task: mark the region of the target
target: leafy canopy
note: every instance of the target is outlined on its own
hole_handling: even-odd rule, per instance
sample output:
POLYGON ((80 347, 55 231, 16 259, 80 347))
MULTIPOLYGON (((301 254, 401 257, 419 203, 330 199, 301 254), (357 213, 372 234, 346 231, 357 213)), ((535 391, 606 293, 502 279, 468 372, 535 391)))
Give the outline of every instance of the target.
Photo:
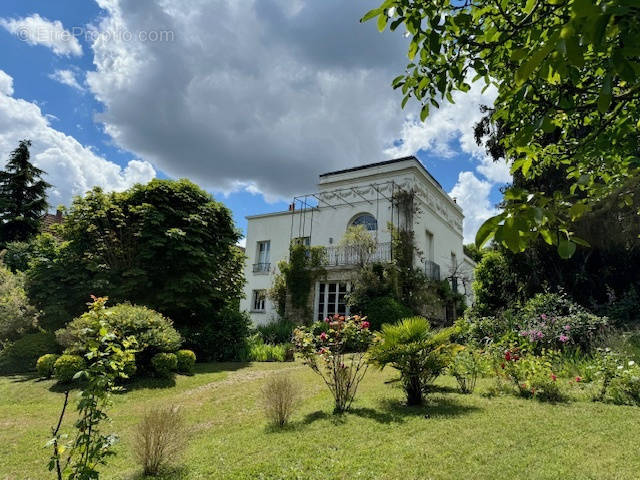
POLYGON ((570 257, 579 245, 588 245, 571 230, 571 224, 604 199, 613 196, 623 204, 632 204, 634 195, 627 182, 640 171, 638 128, 640 124, 640 5, 636 0, 434 0, 417 2, 410 0, 385 0, 380 6, 364 15, 363 21, 376 18, 379 30, 405 28, 409 39, 407 71, 393 80, 392 85, 403 92, 402 107, 412 98, 421 103, 421 120, 426 120, 432 107, 438 108, 443 101, 454 103, 453 92, 468 92, 473 82, 482 81, 485 89, 492 85, 498 90, 497 98, 488 110, 491 126, 501 129, 500 146, 513 172, 533 179, 550 164, 562 164, 571 184, 568 192, 546 192, 533 188, 508 188, 505 192, 505 211, 483 223, 477 234, 476 243, 482 245, 492 238, 515 252, 523 251, 533 239, 539 238, 556 247, 561 257, 570 257))

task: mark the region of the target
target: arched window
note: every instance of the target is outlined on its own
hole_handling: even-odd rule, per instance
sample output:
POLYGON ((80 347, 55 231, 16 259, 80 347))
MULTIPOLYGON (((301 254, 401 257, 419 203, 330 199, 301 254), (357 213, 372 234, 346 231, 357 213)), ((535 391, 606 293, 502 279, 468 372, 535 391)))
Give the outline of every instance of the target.
POLYGON ((356 216, 351 223, 352 227, 353 226, 363 225, 366 230, 373 231, 377 230, 377 221, 373 215, 365 213, 356 216))

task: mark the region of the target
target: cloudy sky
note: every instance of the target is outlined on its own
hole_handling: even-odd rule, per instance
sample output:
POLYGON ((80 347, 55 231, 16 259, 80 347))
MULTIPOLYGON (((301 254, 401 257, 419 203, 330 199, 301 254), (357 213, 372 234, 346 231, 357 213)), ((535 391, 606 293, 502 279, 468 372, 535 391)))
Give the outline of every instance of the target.
POLYGON ((451 195, 457 197, 465 212, 465 238, 470 241, 481 221, 491 215, 499 198, 498 186, 510 179, 506 166, 492 163, 473 142, 472 126, 480 117, 478 105, 492 102, 493 91, 480 94, 481 84, 434 112, 424 124, 418 121, 414 105, 401 110, 399 93, 392 90, 389 83, 406 65, 406 40, 400 32, 379 34, 374 23, 360 25, 359 18, 380 0, 55 0, 1 0, 0 11, 0 159, 3 163, 21 138, 31 138, 35 162, 48 173, 48 181, 54 185, 50 200, 53 205, 68 204, 72 197, 96 185, 116 191, 153 178, 190 178, 230 206, 241 229, 245 227, 244 215, 284 209, 292 195, 312 191, 319 173, 415 153, 451 195))

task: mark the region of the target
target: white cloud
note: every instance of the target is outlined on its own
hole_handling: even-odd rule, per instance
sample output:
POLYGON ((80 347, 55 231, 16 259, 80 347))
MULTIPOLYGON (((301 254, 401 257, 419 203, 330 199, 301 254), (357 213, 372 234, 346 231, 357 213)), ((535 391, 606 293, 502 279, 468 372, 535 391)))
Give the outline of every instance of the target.
POLYGON ((84 89, 77 80, 75 73, 71 70, 56 70, 55 72, 49 75, 49 78, 62 84, 70 87, 80 91, 84 91, 84 89))
POLYGON ((7 77, 12 81, 11 77, 0 69, 0 159, 3 163, 21 139, 27 138, 33 141, 31 152, 34 163, 47 172, 46 180, 54 186, 49 193, 49 203, 53 207, 59 204, 69 204, 72 197, 83 193, 95 186, 100 186, 106 190, 123 190, 138 182, 146 182, 155 176, 155 171, 151 164, 145 161, 131 160, 124 169, 96 154, 89 148, 82 145, 74 138, 52 128, 38 105, 11 96, 11 90, 2 87, 7 77))
POLYGON ((459 173, 458 180, 456 184, 450 192, 450 196, 456 198, 458 203, 462 208, 465 216, 464 225, 464 240, 466 244, 475 241, 475 234, 482 223, 490 217, 497 214, 497 210, 490 202, 489 197, 493 184, 488 181, 478 179, 473 172, 467 171, 459 173))
POLYGON ((13 89, 13 78, 4 72, 5 71, 0 70, 0 94, 9 95, 13 95, 14 90, 13 89))
POLYGON ((60 21, 51 21, 36 14, 27 17, 21 18, 0 18, 0 25, 23 41, 31 45, 41 45, 50 48, 56 55, 63 56, 82 56, 82 48, 77 38, 69 31, 65 29, 60 21))

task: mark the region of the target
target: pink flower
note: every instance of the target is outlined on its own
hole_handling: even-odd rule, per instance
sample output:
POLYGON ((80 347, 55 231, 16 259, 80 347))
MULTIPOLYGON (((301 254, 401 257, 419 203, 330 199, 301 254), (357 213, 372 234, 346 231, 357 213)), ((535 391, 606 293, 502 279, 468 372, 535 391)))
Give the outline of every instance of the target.
POLYGON ((327 316, 324 320, 325 323, 329 323, 330 321, 330 320, 327 316))
POLYGON ((563 334, 561 336, 560 334, 559 338, 558 338, 560 342, 565 343, 569 340, 569 337, 563 334))
POLYGON ((547 318, 546 314, 541 314, 540 317, 542 320, 546 320, 547 318))
POLYGON ((564 326, 564 330, 567 331, 569 331, 571 328, 571 326, 567 324, 567 325, 564 326))
POLYGON ((576 382, 581 382, 581 380, 582 380, 580 376, 577 376, 575 379, 576 382))
POLYGON ((361 324, 361 328, 366 329, 368 329, 370 327, 370 323, 367 321, 363 321, 361 324))
POLYGON ((323 341, 326 341, 328 337, 326 333, 324 332, 323 331, 320 335, 320 339, 323 341))

